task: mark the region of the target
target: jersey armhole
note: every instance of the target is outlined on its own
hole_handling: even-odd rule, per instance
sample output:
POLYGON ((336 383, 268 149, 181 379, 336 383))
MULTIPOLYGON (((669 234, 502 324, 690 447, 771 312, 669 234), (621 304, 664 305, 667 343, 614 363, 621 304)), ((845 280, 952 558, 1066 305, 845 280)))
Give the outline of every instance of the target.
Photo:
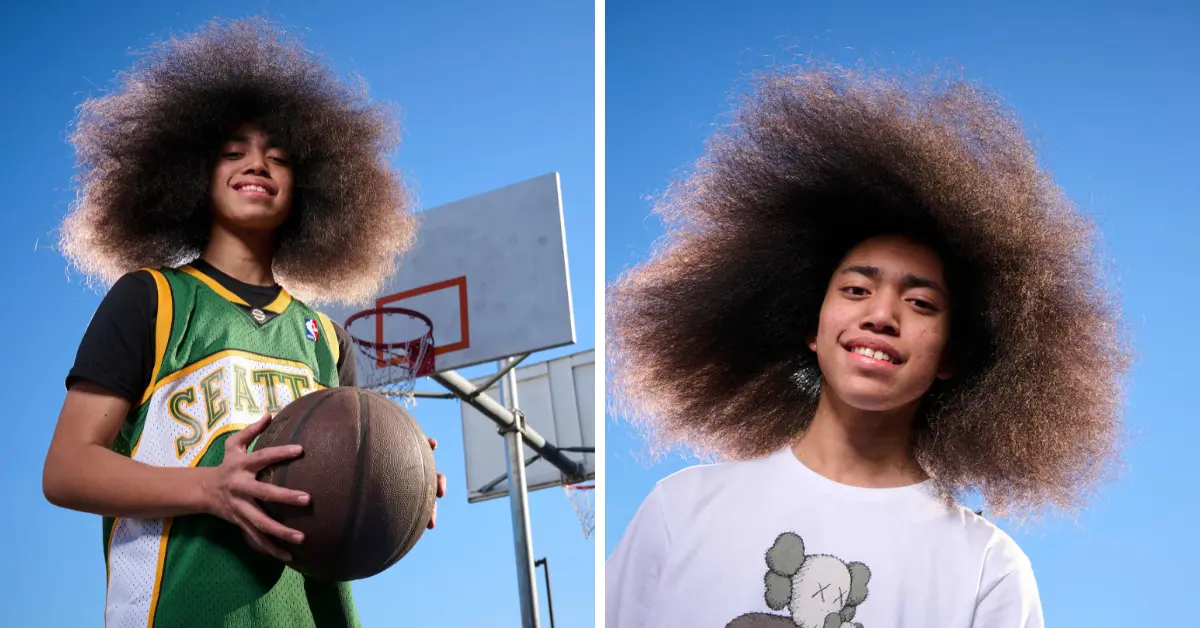
POLYGON ((142 269, 150 274, 155 283, 157 295, 157 309, 155 330, 154 359, 153 368, 148 385, 138 405, 144 404, 153 394, 159 379, 165 353, 171 334, 173 319, 173 298, 171 288, 163 273, 157 269, 142 269))

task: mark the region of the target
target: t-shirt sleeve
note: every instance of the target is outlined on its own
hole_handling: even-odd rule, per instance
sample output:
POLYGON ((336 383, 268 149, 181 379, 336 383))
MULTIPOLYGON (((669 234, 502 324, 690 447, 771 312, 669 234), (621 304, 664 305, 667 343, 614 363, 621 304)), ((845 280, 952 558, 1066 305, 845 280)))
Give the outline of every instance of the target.
POLYGON ((669 533, 663 504, 662 485, 658 484, 650 493, 639 508, 607 562, 605 568, 605 628, 641 628, 648 625, 648 615, 653 603, 670 543, 669 533))
POLYGON ((331 320, 336 335, 339 348, 338 367, 339 382, 340 386, 358 386, 356 353, 357 349, 349 334, 340 323, 331 320))
POLYGON ((102 300, 89 323, 78 348, 75 361, 67 376, 65 384, 68 389, 81 380, 93 382, 117 394, 135 404, 140 400, 151 380, 154 360, 154 332, 157 309, 157 290, 153 278, 144 270, 122 276, 111 288, 102 300))
POLYGON ((1011 539, 1006 537, 992 547, 985 562, 981 582, 980 595, 971 628, 1045 628, 1039 592, 1030 561, 1011 539))

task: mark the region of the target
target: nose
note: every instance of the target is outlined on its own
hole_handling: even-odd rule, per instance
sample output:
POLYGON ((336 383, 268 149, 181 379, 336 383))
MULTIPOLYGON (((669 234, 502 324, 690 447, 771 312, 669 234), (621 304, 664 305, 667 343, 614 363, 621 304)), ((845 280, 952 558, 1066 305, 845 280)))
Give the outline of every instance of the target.
POLYGON ((244 173, 265 176, 269 174, 265 152, 257 148, 252 148, 247 151, 244 173))
POLYGON ((860 323, 862 329, 885 335, 899 336, 899 323, 894 299, 883 293, 879 293, 867 302, 867 309, 860 323))

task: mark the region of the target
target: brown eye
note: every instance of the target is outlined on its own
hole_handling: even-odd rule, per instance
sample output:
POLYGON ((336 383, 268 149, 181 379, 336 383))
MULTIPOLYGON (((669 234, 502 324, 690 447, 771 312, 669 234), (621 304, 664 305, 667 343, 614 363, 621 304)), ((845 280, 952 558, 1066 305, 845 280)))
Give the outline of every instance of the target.
POLYGON ((851 287, 843 288, 842 292, 851 296, 866 296, 868 291, 864 288, 856 286, 849 286, 851 287))

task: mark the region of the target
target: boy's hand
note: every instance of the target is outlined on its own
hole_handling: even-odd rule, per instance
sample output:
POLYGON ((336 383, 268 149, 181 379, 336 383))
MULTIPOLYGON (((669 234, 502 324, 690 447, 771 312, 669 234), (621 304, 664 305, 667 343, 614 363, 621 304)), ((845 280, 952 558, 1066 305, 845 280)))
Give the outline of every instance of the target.
MULTIPOLYGON (((446 478, 440 471, 437 475, 437 484, 436 497, 440 499, 444 496, 446 489, 446 478)), ((437 516, 437 503, 435 499, 433 511, 430 522, 426 525, 428 529, 434 529, 437 516)), ((430 437, 428 440, 432 450, 436 450, 437 446, 437 441, 430 437)))
POLYGON ((278 546, 271 536, 297 545, 303 541, 303 536, 299 531, 289 528, 270 518, 255 502, 259 500, 303 506, 308 504, 310 496, 300 491, 291 490, 258 481, 257 475, 260 470, 274 464, 297 457, 303 452, 299 445, 272 447, 252 452, 247 451, 253 440, 264 431, 272 416, 268 414, 259 420, 226 439, 224 460, 208 478, 204 488, 208 512, 240 527, 252 547, 286 562, 291 559, 290 554, 278 546))

